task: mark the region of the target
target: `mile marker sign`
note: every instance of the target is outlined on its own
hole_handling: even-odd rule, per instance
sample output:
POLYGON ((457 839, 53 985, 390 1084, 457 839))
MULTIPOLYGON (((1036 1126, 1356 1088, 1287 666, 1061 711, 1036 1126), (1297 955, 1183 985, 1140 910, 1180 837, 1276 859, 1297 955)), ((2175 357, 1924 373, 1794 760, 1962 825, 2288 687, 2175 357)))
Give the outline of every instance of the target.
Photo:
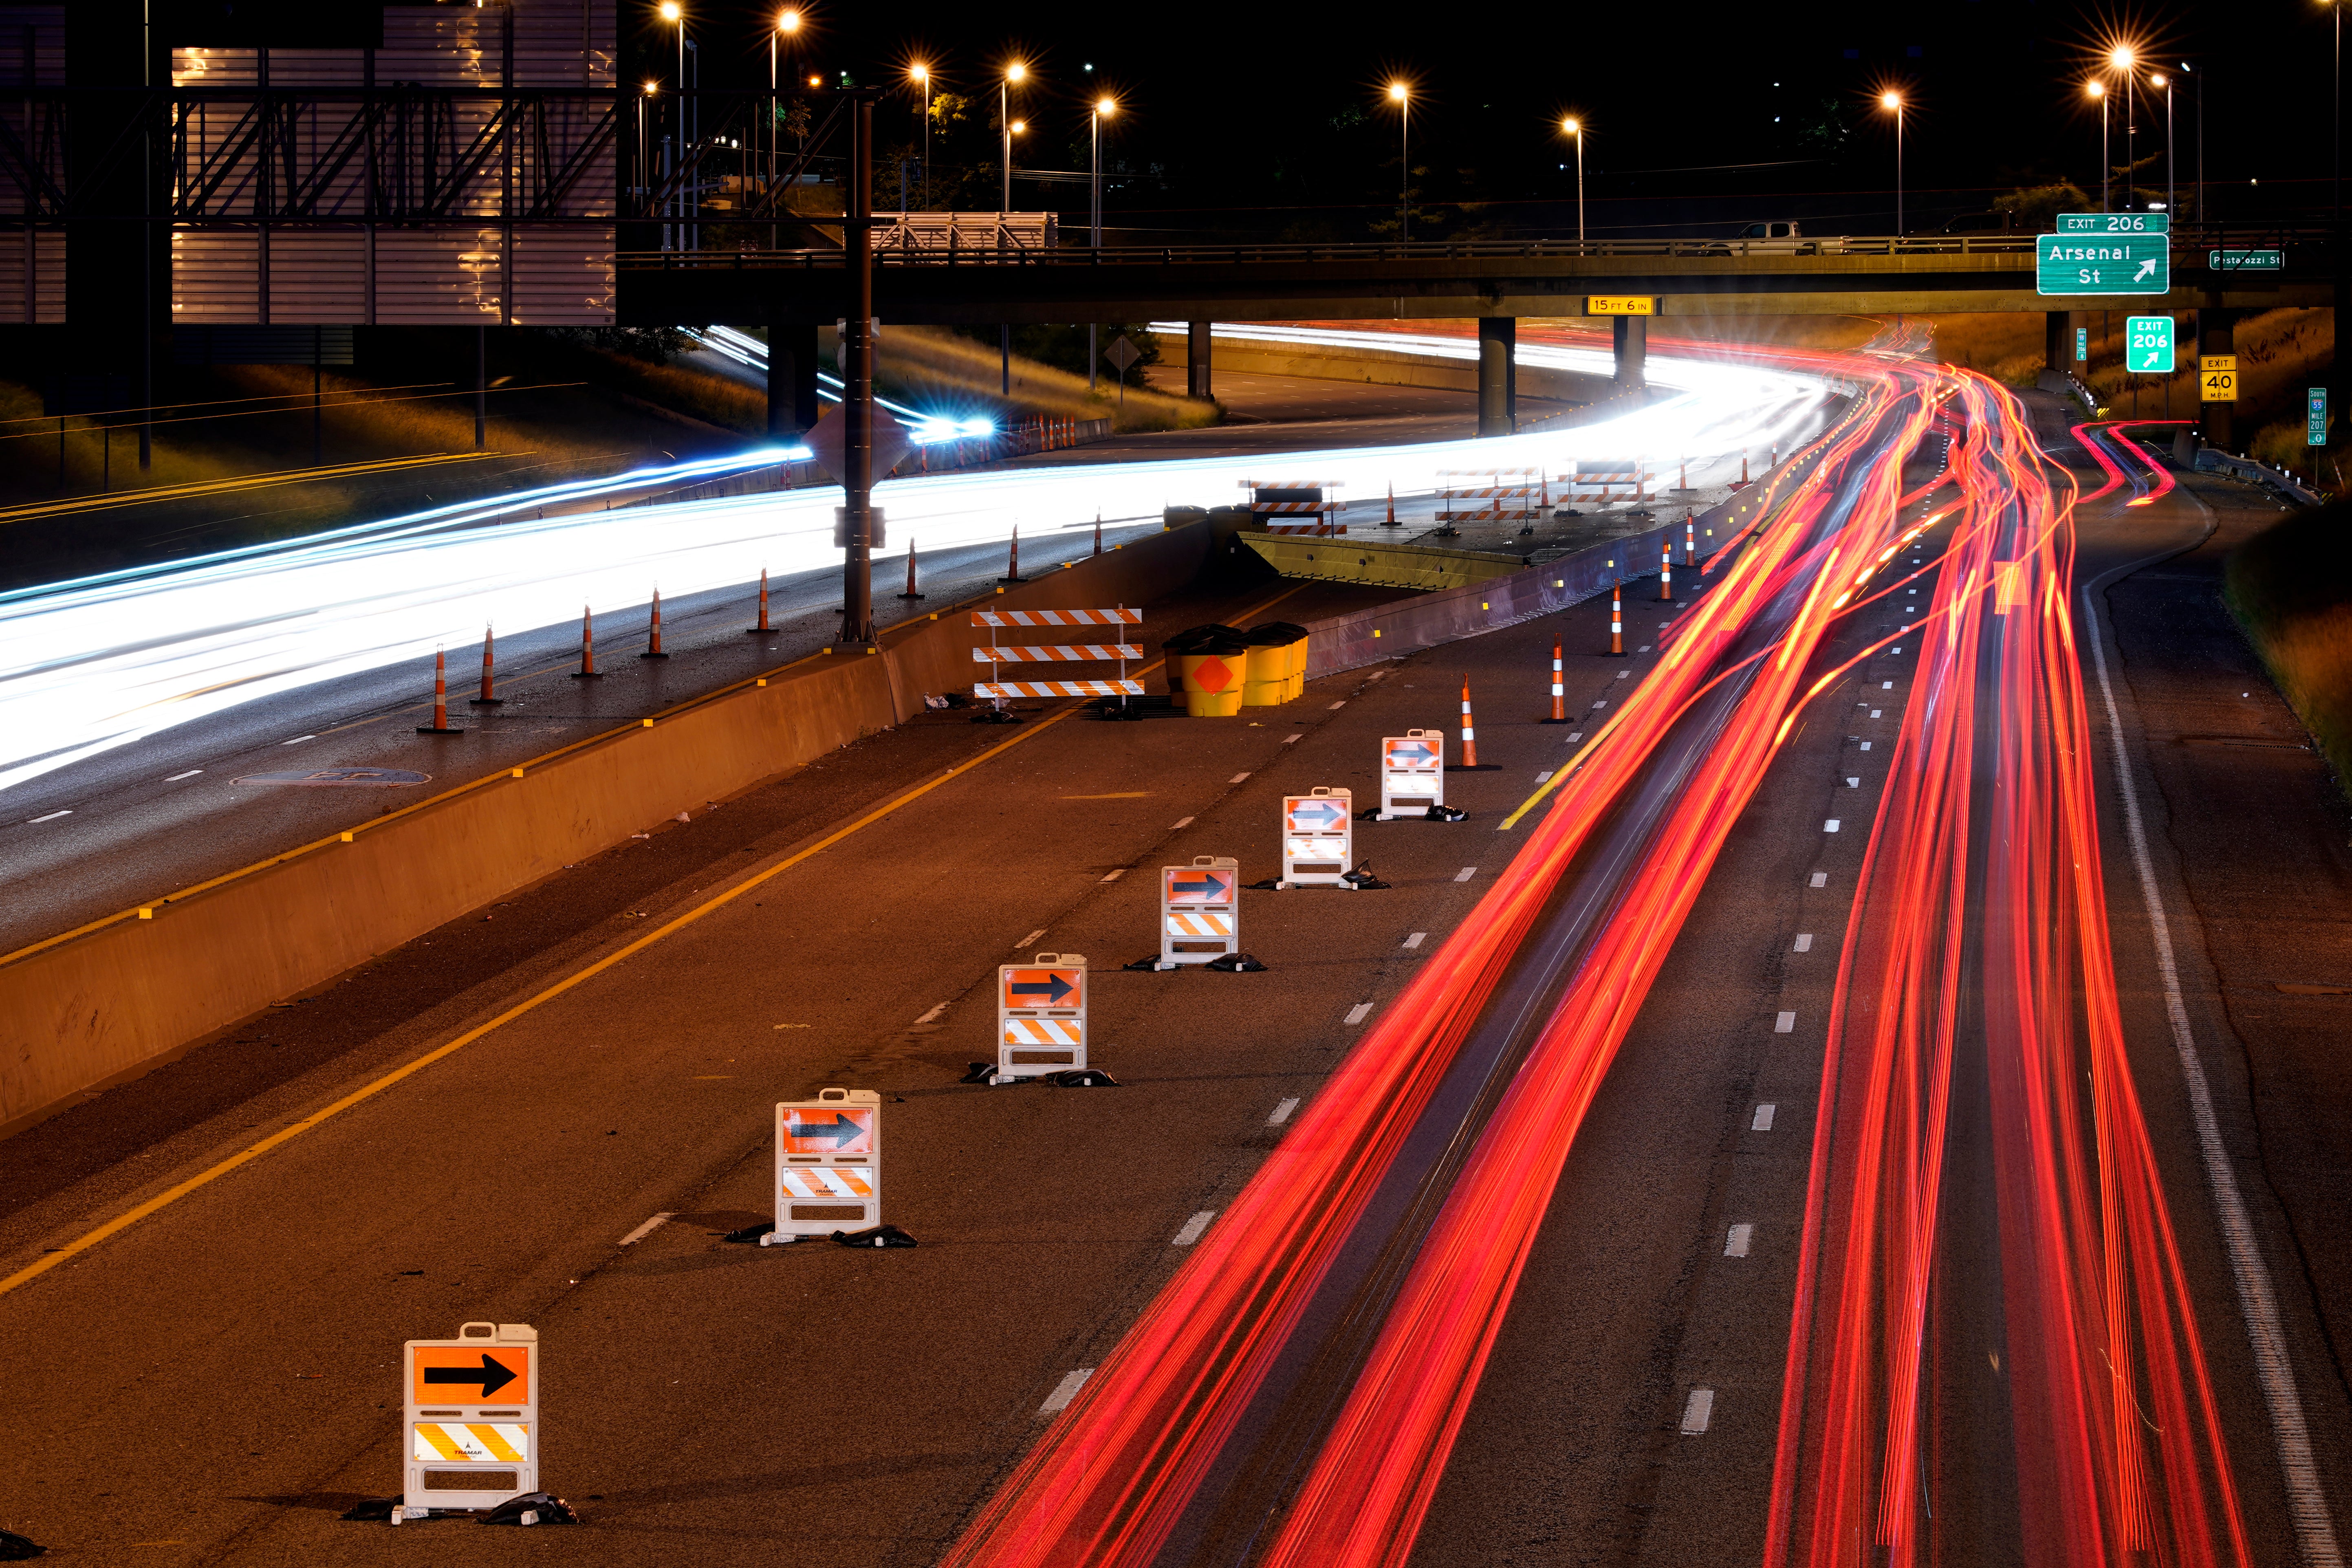
POLYGON ((2171 374, 2175 369, 2174 319, 2167 316, 2127 316, 2127 369, 2132 372, 2171 374))

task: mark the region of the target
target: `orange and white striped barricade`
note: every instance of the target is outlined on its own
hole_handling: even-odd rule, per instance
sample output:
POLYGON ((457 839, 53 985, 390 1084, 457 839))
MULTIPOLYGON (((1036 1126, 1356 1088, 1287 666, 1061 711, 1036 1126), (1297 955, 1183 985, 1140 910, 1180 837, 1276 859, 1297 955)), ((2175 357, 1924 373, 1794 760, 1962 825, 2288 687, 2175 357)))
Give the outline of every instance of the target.
POLYGON ((1276 889, 1326 886, 1354 889, 1356 885, 1344 879, 1352 857, 1352 793, 1345 788, 1315 787, 1305 795, 1286 795, 1283 800, 1283 872, 1276 889))
POLYGON ((1383 737, 1380 763, 1381 805, 1375 820, 1389 821, 1402 816, 1419 816, 1444 805, 1444 738, 1442 731, 1415 729, 1399 737, 1383 737))
POLYGON ((999 713, 1005 700, 1023 697, 1118 697, 1123 710, 1130 699, 1145 695, 1141 682, 1127 678, 1126 662, 1144 656, 1141 645, 1126 642, 1004 646, 1001 634, 1007 628, 1140 625, 1140 610, 1118 607, 1108 610, 1003 610, 973 612, 971 625, 991 630, 991 643, 972 647, 973 662, 988 667, 991 676, 1005 664, 1118 661, 1119 673, 1115 679, 1003 681, 992 679, 974 683, 974 699, 995 701, 999 713))
POLYGON ((1649 472, 1644 463, 1610 462, 1579 463, 1574 473, 1558 477, 1566 500, 1608 505, 1622 501, 1640 503, 1649 499, 1649 472))
POLYGON ((1205 964, 1240 951, 1238 923, 1238 862, 1230 857, 1195 857, 1192 865, 1162 868, 1161 944, 1157 968, 1165 971, 1190 964, 1205 964))
POLYGON ((1241 484, 1251 492, 1250 509, 1254 524, 1268 533, 1325 535, 1346 534, 1346 524, 1332 521, 1332 514, 1347 510, 1338 496, 1339 481, 1313 479, 1266 481, 1245 479, 1241 484))
POLYGON ((1541 518, 1541 497, 1547 489, 1542 468, 1510 468, 1473 470, 1445 470, 1436 475, 1443 498, 1435 520, 1447 526, 1440 531, 1455 531, 1451 525, 1459 522, 1501 523, 1507 521, 1530 522, 1541 518))
POLYGON ((1030 964, 1000 965, 998 1005, 998 1066, 989 1083, 1000 1085, 1087 1067, 1087 960, 1083 954, 1040 952, 1030 964))
POLYGON ((405 1341, 404 1358, 404 1424, 405 1430, 403 1497, 391 1512, 391 1522, 426 1518, 442 1511, 488 1510, 541 1489, 541 1433, 537 1415, 541 1374, 537 1331, 530 1325, 470 1321, 453 1339, 405 1341))
POLYGON ((802 1237, 871 1228, 880 1226, 880 1097, 877 1091, 826 1088, 814 1100, 780 1102, 776 1106, 774 1173, 775 1229, 761 1238, 761 1246, 787 1244, 802 1237))

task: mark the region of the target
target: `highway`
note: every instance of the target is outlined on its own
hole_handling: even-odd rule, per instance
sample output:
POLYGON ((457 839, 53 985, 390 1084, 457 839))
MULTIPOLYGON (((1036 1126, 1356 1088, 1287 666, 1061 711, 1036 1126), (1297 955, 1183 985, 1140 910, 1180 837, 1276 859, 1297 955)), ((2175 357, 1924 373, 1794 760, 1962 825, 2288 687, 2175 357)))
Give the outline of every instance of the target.
MULTIPOLYGON (((2273 959, 2242 951, 2277 887, 2199 855, 2193 825, 2233 781, 2155 737, 2158 705, 2220 704, 2200 660, 2153 657, 2183 612, 2122 589, 2214 532, 2221 482, 2178 483, 2097 429, 2071 448, 2054 408, 1891 352, 1844 372, 1869 390, 1772 490, 1769 519, 1671 606, 1630 590, 1628 654, 1606 657, 1606 602, 1337 677, 1246 723, 1100 725, 1061 715, 1002 734, 934 714, 564 871, 15 1140, 0 1184, 0 1387, 44 1442, 0 1492, 0 1522, 100 1561, 279 1563, 505 1560, 548 1549, 456 1519, 394 1531, 337 1516, 398 1474, 397 1343, 477 1319, 536 1324, 549 1371, 541 1436, 549 1480, 587 1520, 555 1550, 620 1563, 722 1563, 774 1551, 852 1563, 2321 1563, 2352 1428, 2326 1333, 2351 1291, 2325 1199, 2346 1170, 2327 1120, 2329 1027, 2298 1013, 2274 1027, 2231 998, 2273 959), (1119 971, 1154 943, 1154 868, 1219 853, 1273 876, 1277 796, 1315 784, 1368 789, 1378 738, 1454 722, 1466 676, 1487 771, 1448 776, 1464 824, 1359 824, 1357 842, 1390 890, 1246 894, 1243 933, 1264 974, 1119 971), (835 1083, 882 1090, 893 1152, 885 1215, 921 1240, 912 1252, 727 1245, 766 1205, 772 1102, 835 1083), (1041 949, 1090 955, 1097 1055, 1121 1089, 982 1088, 955 1081, 991 1046, 994 965, 1041 949), (1553 637, 1567 645, 1572 726, 1539 725, 1553 637), (2294 1129, 2299 1193, 2264 1171, 2263 1147, 2294 1129)), ((1349 591, 1229 577, 1154 604, 1155 624, 1329 614, 1349 591)), ((2312 942, 2342 961, 2343 882, 2308 874, 2312 942)), ((2297 734, 2251 696, 2206 733, 2297 734)), ((2277 847, 2242 809, 2233 847, 2258 861, 2277 847)))

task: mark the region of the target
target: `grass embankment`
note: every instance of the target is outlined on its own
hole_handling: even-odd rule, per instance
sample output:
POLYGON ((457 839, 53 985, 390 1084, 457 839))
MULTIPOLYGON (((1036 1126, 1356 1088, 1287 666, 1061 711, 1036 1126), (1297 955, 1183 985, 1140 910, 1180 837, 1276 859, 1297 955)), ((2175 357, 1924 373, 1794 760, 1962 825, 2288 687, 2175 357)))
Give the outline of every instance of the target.
POLYGON ((2297 512, 2244 542, 2228 556, 2225 570, 2225 602, 2264 662, 2273 679, 2319 745, 2342 787, 2352 781, 2352 501, 2341 501, 2297 512))

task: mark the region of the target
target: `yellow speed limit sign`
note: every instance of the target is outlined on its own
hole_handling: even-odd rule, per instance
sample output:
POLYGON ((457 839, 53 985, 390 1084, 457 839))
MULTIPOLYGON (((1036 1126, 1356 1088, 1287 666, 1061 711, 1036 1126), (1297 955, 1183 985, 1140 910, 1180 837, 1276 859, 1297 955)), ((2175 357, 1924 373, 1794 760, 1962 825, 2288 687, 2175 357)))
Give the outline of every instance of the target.
POLYGON ((1645 296, 1587 296, 1587 315, 1651 316, 1656 314, 1656 297, 1645 296))
POLYGON ((2199 364, 2201 402, 2234 402, 2238 360, 2235 355, 2200 355, 2199 364))

